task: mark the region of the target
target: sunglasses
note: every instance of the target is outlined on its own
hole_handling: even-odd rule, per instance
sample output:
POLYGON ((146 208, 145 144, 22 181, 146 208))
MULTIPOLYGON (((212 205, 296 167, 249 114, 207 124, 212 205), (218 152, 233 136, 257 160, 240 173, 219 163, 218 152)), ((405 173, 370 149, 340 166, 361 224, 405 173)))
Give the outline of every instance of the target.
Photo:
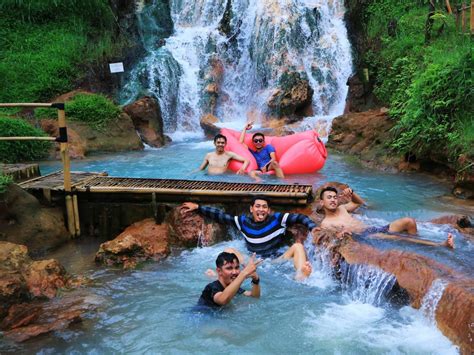
POLYGON ((263 143, 264 141, 264 139, 254 139, 253 142, 256 143, 263 143))

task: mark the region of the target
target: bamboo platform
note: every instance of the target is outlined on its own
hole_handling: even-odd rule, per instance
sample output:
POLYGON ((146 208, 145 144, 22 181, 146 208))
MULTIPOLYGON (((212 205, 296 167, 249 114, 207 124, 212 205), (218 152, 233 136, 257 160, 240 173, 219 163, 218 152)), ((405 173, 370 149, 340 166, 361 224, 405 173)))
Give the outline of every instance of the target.
MULTIPOLYGON (((171 179, 134 178, 104 176, 104 173, 71 172, 71 185, 73 193, 86 196, 90 199, 96 197, 103 201, 109 200, 117 202, 123 199, 132 200, 143 199, 150 200, 150 195, 153 195, 153 199, 158 201, 177 202, 187 201, 224 203, 229 202, 246 202, 256 195, 268 197, 273 204, 303 205, 312 202, 312 185, 286 184, 267 184, 202 181, 171 179)), ((19 185, 26 190, 37 192, 43 190, 44 195, 64 192, 63 183, 63 175, 61 171, 23 182, 19 185)))

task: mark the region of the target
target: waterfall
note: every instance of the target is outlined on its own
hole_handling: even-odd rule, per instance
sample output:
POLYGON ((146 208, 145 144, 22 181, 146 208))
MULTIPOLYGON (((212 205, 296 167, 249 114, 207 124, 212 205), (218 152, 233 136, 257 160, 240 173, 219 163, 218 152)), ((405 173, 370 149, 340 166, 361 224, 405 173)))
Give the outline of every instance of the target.
POLYGON ((132 69, 120 95, 120 102, 128 103, 143 95, 151 95, 157 98, 160 104, 166 134, 179 135, 201 134, 199 120, 204 113, 213 113, 223 124, 241 127, 249 117, 260 119, 267 108, 266 103, 284 71, 293 71, 308 80, 314 92, 312 102, 313 116, 305 119, 304 124, 314 125, 318 120, 330 122, 331 118, 343 112, 347 90, 346 82, 352 70, 350 48, 343 19, 343 0, 262 0, 258 1, 242 0, 171 0, 169 9, 173 24, 173 34, 164 40, 159 40, 160 25, 156 7, 162 4, 162 0, 154 0, 148 4, 137 6, 137 14, 142 41, 147 53, 144 59, 132 69))
POLYGON ((396 280, 395 276, 373 266, 361 264, 350 265, 345 262, 341 262, 341 280, 343 287, 353 300, 359 301, 363 303, 368 303, 377 306, 382 305, 395 284, 396 280))
POLYGON ((442 296, 447 285, 446 281, 439 279, 435 279, 432 283, 431 287, 424 297, 421 305, 420 310, 428 320, 432 324, 437 324, 435 319, 437 306, 442 296))

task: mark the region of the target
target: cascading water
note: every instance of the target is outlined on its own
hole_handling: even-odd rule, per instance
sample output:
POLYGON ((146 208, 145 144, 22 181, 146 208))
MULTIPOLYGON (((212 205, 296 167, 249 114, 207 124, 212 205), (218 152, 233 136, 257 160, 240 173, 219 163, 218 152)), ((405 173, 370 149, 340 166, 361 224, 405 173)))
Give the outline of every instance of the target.
POLYGON ((424 297, 422 301, 421 307, 420 309, 429 322, 436 325, 435 314, 436 316, 436 309, 439 302, 443 294, 446 287, 447 283, 446 281, 439 279, 435 279, 432 283, 431 287, 424 297))
POLYGON ((151 4, 138 7, 137 12, 143 43, 148 55, 131 71, 128 81, 121 94, 121 101, 126 104, 144 94, 154 95, 160 102, 166 133, 173 135, 200 133, 199 120, 204 113, 212 113, 228 126, 240 127, 248 117, 257 118, 266 110, 267 101, 277 85, 282 73, 291 71, 308 80, 314 92, 312 102, 314 116, 306 119, 304 124, 314 125, 318 119, 327 120, 342 113, 347 90, 346 82, 351 72, 350 48, 343 20, 342 0, 267 0, 263 1, 235 0, 174 0, 170 2, 170 10, 174 28, 173 34, 163 42, 155 43, 159 27, 157 14, 153 11, 160 1, 154 0, 151 4))

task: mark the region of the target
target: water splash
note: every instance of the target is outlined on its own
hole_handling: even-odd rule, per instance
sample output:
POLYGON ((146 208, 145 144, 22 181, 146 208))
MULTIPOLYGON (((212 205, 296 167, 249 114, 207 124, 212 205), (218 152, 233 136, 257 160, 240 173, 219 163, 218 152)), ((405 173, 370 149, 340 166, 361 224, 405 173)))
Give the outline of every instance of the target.
POLYGON ((373 266, 359 264, 353 265, 343 262, 342 262, 340 267, 341 271, 341 280, 343 287, 353 300, 378 306, 386 302, 386 299, 389 293, 395 284, 396 280, 395 276, 373 266))
POLYGON ((433 281, 429 290, 424 297, 421 305, 420 310, 428 320, 431 324, 436 325, 436 318, 435 320, 437 306, 442 296, 447 285, 447 282, 441 279, 437 279, 433 281))
POLYGON ((260 1, 234 0, 226 11, 227 0, 174 0, 169 3, 175 32, 158 47, 156 43, 157 25, 152 24, 158 20, 152 9, 157 6, 157 1, 139 8, 138 15, 144 46, 149 54, 130 73, 128 82, 123 88, 120 99, 122 103, 127 103, 144 94, 155 96, 160 103, 166 133, 181 132, 200 132, 199 119, 204 112, 212 112, 223 122, 244 122, 248 116, 257 117, 266 110, 266 103, 283 72, 289 70, 298 72, 308 80, 314 92, 312 105, 314 116, 306 119, 303 128, 307 128, 322 118, 321 135, 326 137, 331 118, 343 112, 347 90, 346 82, 352 70, 350 48, 343 19, 344 11, 341 0, 328 1, 318 0, 264 0, 260 1), (207 90, 208 84, 217 84, 220 88, 216 101, 209 107, 210 94, 207 90), (221 74, 212 73, 212 63, 217 63, 221 74), (222 30, 224 21, 226 29, 222 30))

